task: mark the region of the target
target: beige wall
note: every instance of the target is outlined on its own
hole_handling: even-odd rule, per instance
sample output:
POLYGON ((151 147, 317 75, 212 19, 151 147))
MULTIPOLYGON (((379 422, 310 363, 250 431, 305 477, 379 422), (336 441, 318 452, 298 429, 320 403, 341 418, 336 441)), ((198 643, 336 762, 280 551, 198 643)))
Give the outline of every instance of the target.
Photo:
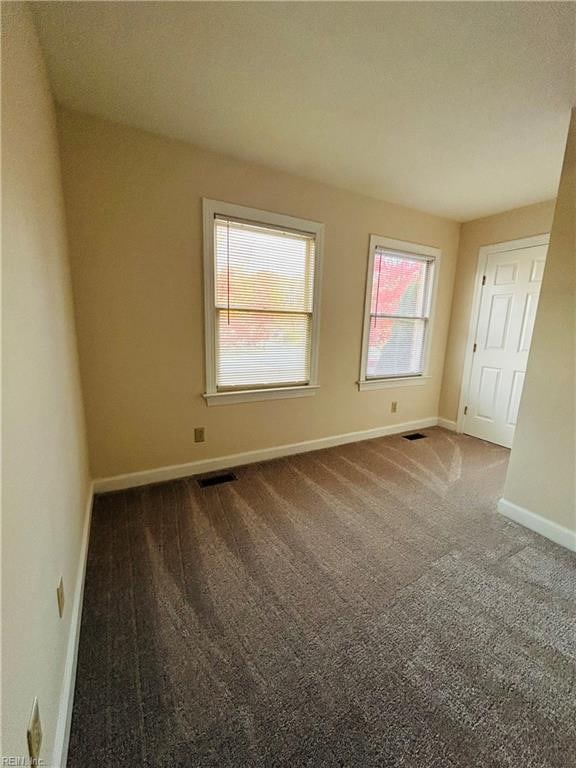
POLYGON ((575 376, 576 352, 576 109, 573 114, 556 207, 523 393, 504 494, 505 499, 576 533, 576 406, 576 383, 575 376))
POLYGON ((457 271, 454 286, 454 294, 439 411, 441 417, 455 422, 457 418, 466 343, 467 342, 474 285, 479 250, 481 246, 492 244, 549 232, 551 226, 554 207, 554 200, 509 211, 500 214, 466 223, 461 226, 457 271))
POLYGON ((70 112, 62 112, 60 119, 63 165, 82 376, 86 404, 92 471, 97 478, 318 438, 437 415, 454 272, 459 224, 211 153, 177 141, 70 112), (315 397, 207 407, 204 401, 204 367, 201 200, 203 196, 319 221, 326 224, 319 366, 321 391, 315 397), (357 391, 367 258, 370 232, 434 246, 443 250, 432 353, 431 379, 423 386, 363 392, 357 391), (207 442, 193 443, 194 426, 206 426, 207 442), (390 414, 390 400, 399 401, 398 414, 390 414))
POLYGON ((26 731, 34 697, 38 696, 44 733, 41 757, 50 765, 52 754, 88 490, 87 462, 66 248, 63 207, 53 105, 35 32, 27 9, 19 4, 2 4, 2 250, 3 288, 2 303, 3 337, 2 384, 3 388, 2 587, 2 756, 27 755, 26 731), (62 574, 68 598, 63 619, 57 616, 56 586, 62 574))

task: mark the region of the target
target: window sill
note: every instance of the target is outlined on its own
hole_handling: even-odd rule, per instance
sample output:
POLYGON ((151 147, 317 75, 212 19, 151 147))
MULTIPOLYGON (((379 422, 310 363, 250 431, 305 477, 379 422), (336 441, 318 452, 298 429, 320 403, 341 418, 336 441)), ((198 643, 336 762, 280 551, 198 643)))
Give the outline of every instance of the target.
POLYGON ((425 376, 417 376, 390 378, 365 380, 357 382, 359 392, 360 391, 390 388, 396 388, 408 386, 414 386, 423 385, 430 380, 430 376, 425 376))
POLYGON ((314 396, 319 389, 319 385, 303 385, 299 386, 260 389, 231 391, 211 393, 205 393, 203 396, 206 401, 208 406, 217 406, 237 403, 279 399, 285 399, 314 396))

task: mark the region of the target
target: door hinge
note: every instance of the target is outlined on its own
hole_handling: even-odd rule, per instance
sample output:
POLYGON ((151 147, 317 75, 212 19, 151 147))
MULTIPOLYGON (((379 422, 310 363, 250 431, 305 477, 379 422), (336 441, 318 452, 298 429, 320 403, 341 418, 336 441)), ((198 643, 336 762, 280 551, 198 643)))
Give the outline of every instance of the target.
POLYGON ((473 352, 476 352, 477 350, 477 343, 474 343, 473 348, 473 352))
POLYGON ((467 415, 468 407, 469 406, 465 406, 464 411, 464 415, 467 415))
POLYGON ((486 282, 486 278, 485 274, 482 278, 482 286, 485 286, 486 282))

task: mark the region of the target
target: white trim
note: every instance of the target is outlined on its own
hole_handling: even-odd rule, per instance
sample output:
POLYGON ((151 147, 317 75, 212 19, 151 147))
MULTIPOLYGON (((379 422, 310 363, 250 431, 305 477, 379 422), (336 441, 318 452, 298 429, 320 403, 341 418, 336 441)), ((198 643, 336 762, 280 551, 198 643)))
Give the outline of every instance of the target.
POLYGON ((482 246, 479 250, 474 285, 473 300, 470 315, 461 383, 457 422, 457 429, 459 433, 463 432, 465 419, 464 410, 468 402, 470 381, 472 372, 473 352, 473 346, 476 341, 482 290, 482 280, 485 273, 488 257, 493 254, 549 244, 550 234, 540 234, 535 236, 482 246))
POLYGON ((445 429, 452 431, 457 431, 457 422, 440 417, 438 419, 438 426, 442 427, 445 429))
POLYGON ((550 520, 528 510, 505 499, 501 498, 498 503, 498 512, 504 516, 547 538, 556 543, 572 551, 576 551, 576 530, 573 531, 550 520))
POLYGON ((226 391, 213 393, 206 393, 203 396, 209 406, 218 406, 234 403, 258 401, 274 399, 280 399, 306 397, 315 395, 320 386, 306 385, 301 386, 283 387, 278 387, 262 389, 250 390, 226 391))
POLYGON ((54 742, 52 765, 59 768, 66 765, 69 743, 75 686, 76 672, 82 610, 87 557, 94 491, 94 483, 90 482, 77 571, 75 588, 70 619, 69 632, 63 679, 61 691, 59 709, 54 742))
MULTIPOLYGON (((310 366, 310 387, 318 388, 318 353, 320 333, 320 316, 324 229, 323 223, 303 219, 235 204, 203 198, 203 225, 204 315, 206 400, 208 404, 214 404, 209 399, 218 394, 216 384, 216 329, 214 319, 214 300, 215 292, 214 269, 214 216, 218 214, 247 220, 315 235, 315 251, 310 366)), ((270 392, 271 390, 250 390, 246 392, 252 395, 245 400, 270 399, 271 395, 256 397, 255 392, 270 392)), ((278 397, 293 397, 299 395, 287 395, 288 388, 277 387, 278 397)), ((228 397, 227 402, 242 402, 242 399, 228 397)))
POLYGON ((429 377, 429 369, 430 349, 434 323, 441 257, 441 250, 430 246, 393 239, 378 235, 370 234, 369 251, 365 285, 364 315, 363 324, 360 369, 359 381, 357 382, 359 391, 382 388, 409 386, 417 383, 424 384, 429 377), (372 280, 374 265, 374 260, 377 247, 381 247, 415 256, 422 256, 433 260, 431 281, 432 285, 432 291, 429 297, 428 317, 422 356, 422 374, 418 376, 403 376, 378 379, 368 379, 366 375, 372 289, 372 280))
POLYGON ((431 376, 417 375, 419 376, 403 377, 394 377, 379 379, 367 379, 363 381, 358 381, 357 383, 359 391, 410 386, 422 385, 426 383, 430 380, 431 376))
POLYGON ((240 453, 177 465, 169 466, 105 478, 95 479, 94 490, 98 493, 120 490, 210 472, 272 459, 395 434, 436 426, 438 421, 437 416, 413 421, 384 426, 371 429, 336 435, 307 441, 240 453))
POLYGON ((549 245, 550 233, 542 233, 533 236, 481 246, 481 250, 487 254, 500 253, 545 245, 549 245))
POLYGON ((428 257, 436 259, 440 256, 441 252, 438 248, 419 243, 415 243, 391 238, 375 234, 371 234, 370 239, 370 247, 380 246, 391 250, 405 253, 408 255, 412 255, 428 257))

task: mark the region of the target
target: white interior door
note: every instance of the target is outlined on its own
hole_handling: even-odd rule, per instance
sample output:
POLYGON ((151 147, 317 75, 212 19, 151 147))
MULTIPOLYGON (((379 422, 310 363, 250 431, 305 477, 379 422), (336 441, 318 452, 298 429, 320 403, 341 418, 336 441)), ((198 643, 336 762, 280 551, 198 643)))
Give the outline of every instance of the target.
POLYGON ((467 402, 464 413, 463 432, 508 447, 512 444, 523 385, 546 256, 547 245, 538 245, 505 251, 491 253, 487 256, 480 301, 467 402))

